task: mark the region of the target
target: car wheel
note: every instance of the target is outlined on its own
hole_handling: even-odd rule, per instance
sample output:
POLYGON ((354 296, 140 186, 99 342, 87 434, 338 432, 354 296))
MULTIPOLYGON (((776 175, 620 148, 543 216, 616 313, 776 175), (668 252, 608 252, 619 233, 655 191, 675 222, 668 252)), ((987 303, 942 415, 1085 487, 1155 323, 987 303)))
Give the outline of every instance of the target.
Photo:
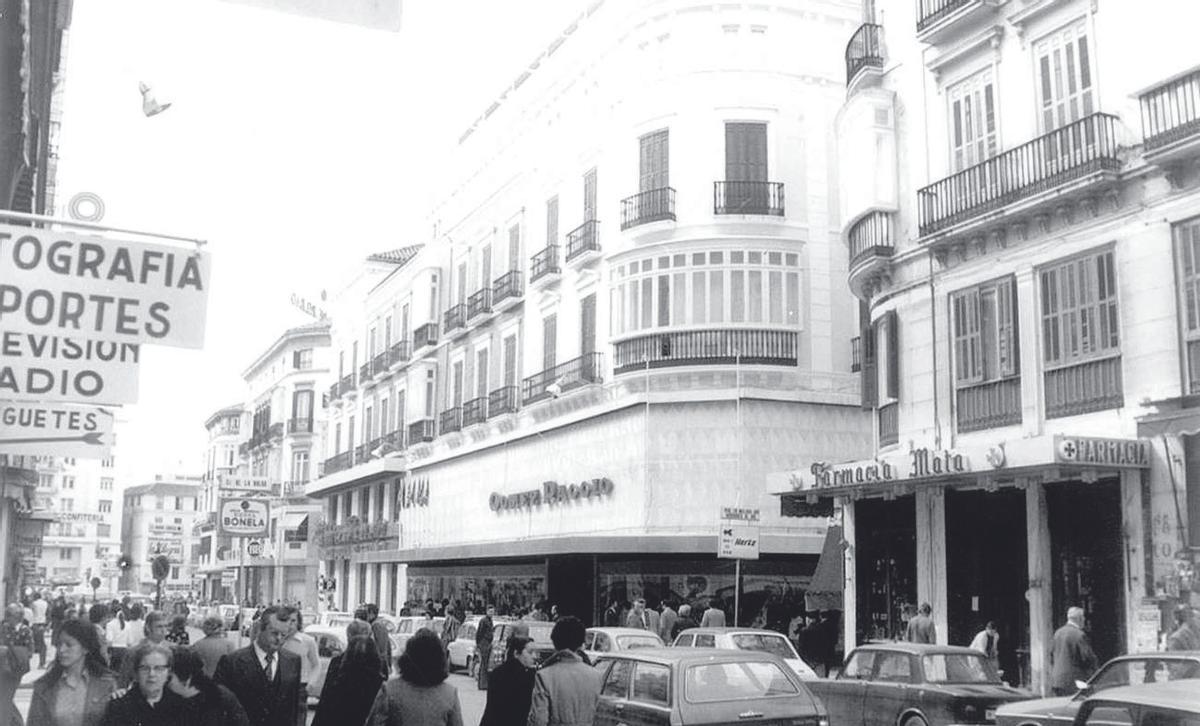
POLYGON ((928 726, 925 720, 920 715, 910 715, 902 721, 902 726, 928 726))

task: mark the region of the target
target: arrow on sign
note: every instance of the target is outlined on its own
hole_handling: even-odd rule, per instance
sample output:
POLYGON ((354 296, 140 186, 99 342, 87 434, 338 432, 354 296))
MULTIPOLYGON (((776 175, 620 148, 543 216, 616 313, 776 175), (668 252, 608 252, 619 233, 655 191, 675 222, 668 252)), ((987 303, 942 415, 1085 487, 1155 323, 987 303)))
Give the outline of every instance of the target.
POLYGON ((58 437, 35 437, 4 439, 0 439, 0 444, 50 443, 67 442, 79 442, 92 445, 103 445, 103 432, 91 432, 80 436, 58 437))
POLYGON ((725 529, 721 531, 723 531, 723 535, 726 536, 733 536, 733 530, 731 529, 725 529))

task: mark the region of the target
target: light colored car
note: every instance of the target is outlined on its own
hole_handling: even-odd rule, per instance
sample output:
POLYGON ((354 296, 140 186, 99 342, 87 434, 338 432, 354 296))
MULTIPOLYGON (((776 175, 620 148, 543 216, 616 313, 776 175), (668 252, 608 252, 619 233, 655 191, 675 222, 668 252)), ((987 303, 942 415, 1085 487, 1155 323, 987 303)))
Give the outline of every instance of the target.
MULTIPOLYGON (((478 650, 476 644, 476 636, 478 625, 483 615, 469 617, 460 625, 457 638, 448 645, 450 669, 463 668, 471 675, 475 675, 478 664, 478 650)), ((495 616, 492 621, 497 624, 505 622, 512 622, 511 618, 500 616, 495 616)))
POLYGON ((791 642, 786 636, 775 631, 754 628, 712 627, 710 628, 690 628, 680 632, 672 645, 678 647, 719 648, 766 652, 779 656, 803 679, 818 679, 819 677, 811 667, 801 659, 791 642))
POLYGON ((422 627, 427 628, 440 635, 444 621, 444 617, 427 618, 423 616, 402 616, 397 618, 397 629, 393 641, 393 651, 397 658, 403 651, 409 638, 422 627))
POLYGON ((344 626, 340 628, 317 624, 308 626, 303 631, 316 640, 319 659, 319 664, 317 670, 311 674, 308 686, 308 701, 310 705, 318 702, 325 683, 330 661, 335 656, 344 652, 347 645, 346 635, 344 626))
POLYGON ((666 647, 659 635, 644 630, 632 628, 604 627, 593 627, 587 629, 583 648, 588 657, 594 661, 604 654, 642 648, 649 648, 666 647))
POLYGON ((1200 722, 1200 698, 1194 681, 1187 679, 1171 682, 1159 682, 1119 687, 1106 690, 1087 698, 1083 703, 1074 718, 1073 726, 1193 726, 1200 722))

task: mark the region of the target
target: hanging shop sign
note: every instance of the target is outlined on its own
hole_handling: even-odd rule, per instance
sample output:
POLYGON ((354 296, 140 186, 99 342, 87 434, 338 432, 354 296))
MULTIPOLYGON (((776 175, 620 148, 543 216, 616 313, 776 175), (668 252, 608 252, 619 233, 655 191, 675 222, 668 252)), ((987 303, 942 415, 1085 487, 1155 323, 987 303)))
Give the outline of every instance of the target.
MULTIPOLYGON (((75 512, 57 512, 55 516, 58 522, 72 522, 95 523, 103 522, 104 518, 101 513, 81 512, 75 512)), ((153 533, 153 527, 150 532, 153 533)))
POLYGON ((614 485, 610 478, 604 477, 567 484, 550 481, 543 482, 541 488, 506 495, 498 492, 493 492, 489 498, 489 507, 496 512, 520 509, 533 509, 544 504, 553 505, 564 505, 571 502, 602 498, 611 496, 614 490, 614 485))
POLYGON ((231 587, 235 585, 238 579, 238 573, 236 569, 226 569, 221 571, 221 585, 227 587, 231 587))
POLYGON ((106 409, 72 404, 34 403, 18 403, 0 400, 0 454, 49 455, 82 458, 104 458, 109 456, 113 441, 114 415, 106 409))
POLYGON ((73 336, 121 342, 152 343, 190 348, 203 348, 211 258, 206 252, 172 246, 0 224, 0 329, 39 334, 73 336))
POLYGON ((364 522, 352 516, 349 521, 336 525, 322 524, 314 528, 313 540, 321 549, 322 557, 343 557, 353 553, 389 550, 399 548, 400 523, 395 521, 364 522))
POLYGON ((806 478, 799 472, 790 472, 789 477, 794 490, 813 490, 937 477, 971 472, 971 461, 967 455, 959 451, 923 448, 919 448, 908 452, 900 452, 870 460, 836 464, 821 462, 813 463, 806 478))
POLYGON ((1066 464, 1078 464, 1130 468, 1150 468, 1150 442, 1145 439, 1120 439, 1059 435, 1055 438, 1055 454, 1058 462, 1066 464))
POLYGON ((108 341, 40 333, 20 332, 0 328, 0 394, 15 398, 32 397, 44 402, 76 401, 109 404, 132 404, 138 401, 140 346, 136 343, 108 341))
POLYGON ((268 500, 241 498, 235 499, 222 499, 220 503, 219 516, 219 524, 222 534, 227 536, 248 537, 264 537, 268 535, 269 513, 269 505, 268 500))

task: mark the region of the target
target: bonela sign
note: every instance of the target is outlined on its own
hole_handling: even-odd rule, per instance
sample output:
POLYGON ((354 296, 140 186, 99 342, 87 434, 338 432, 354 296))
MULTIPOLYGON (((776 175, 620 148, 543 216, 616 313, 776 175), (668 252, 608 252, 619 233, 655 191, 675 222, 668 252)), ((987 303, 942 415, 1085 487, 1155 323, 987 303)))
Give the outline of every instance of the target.
POLYGON ((236 499, 222 499, 220 507, 220 516, 219 520, 221 533, 228 536, 249 537, 259 537, 268 535, 269 523, 269 505, 266 500, 238 498, 236 499))
POLYGON ((190 348, 203 348, 211 259, 207 253, 169 246, 0 224, 0 330, 135 343, 153 343, 190 348))

